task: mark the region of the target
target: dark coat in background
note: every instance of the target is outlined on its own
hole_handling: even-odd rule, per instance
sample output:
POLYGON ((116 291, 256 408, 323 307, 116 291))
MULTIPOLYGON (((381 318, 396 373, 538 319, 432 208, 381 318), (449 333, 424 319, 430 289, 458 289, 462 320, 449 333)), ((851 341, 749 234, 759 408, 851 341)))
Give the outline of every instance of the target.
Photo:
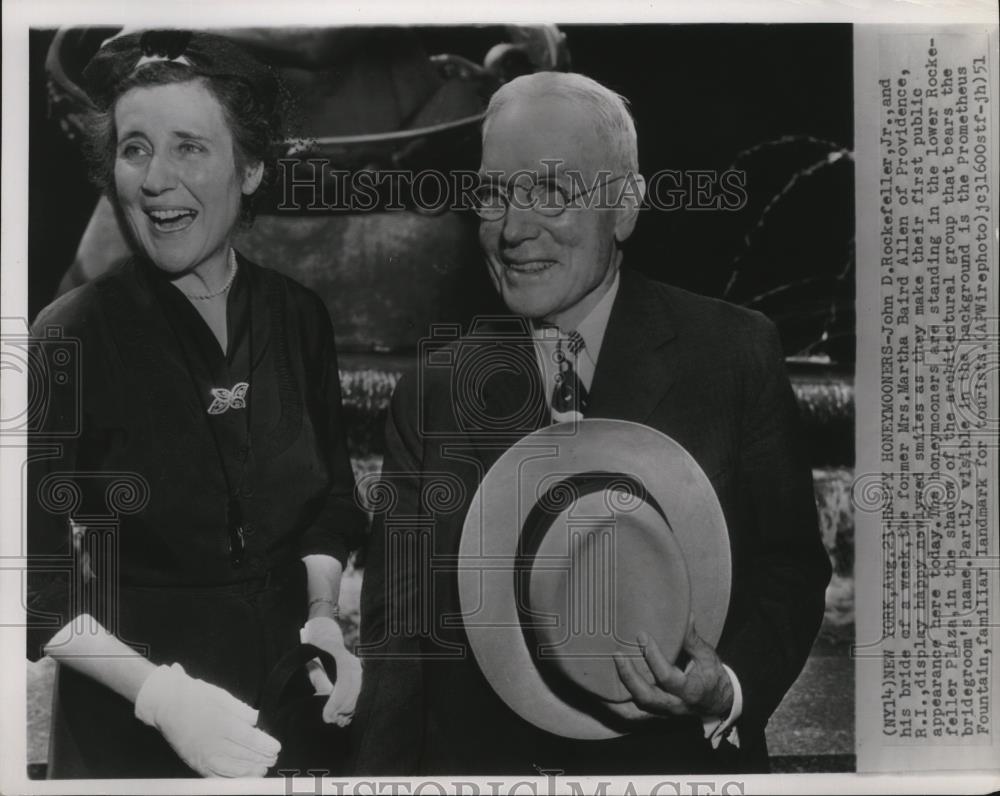
POLYGON ((764 726, 804 664, 821 621, 830 565, 819 535, 811 477, 797 425, 797 411, 775 326, 760 314, 654 282, 625 270, 598 359, 586 416, 638 421, 661 431, 685 446, 710 478, 726 517, 732 552, 733 578, 728 617, 716 651, 736 674, 744 691, 738 750, 725 742, 715 751, 704 738, 700 720, 690 717, 652 721, 624 737, 601 741, 568 740, 540 730, 510 711, 481 675, 463 632, 453 564, 467 508, 484 473, 513 442, 549 421, 531 340, 524 328, 499 322, 421 357, 419 378, 402 381, 396 390, 387 427, 383 503, 377 507, 362 596, 362 634, 365 680, 354 726, 357 769, 360 774, 532 774, 555 769, 571 774, 745 772, 767 770, 764 726))

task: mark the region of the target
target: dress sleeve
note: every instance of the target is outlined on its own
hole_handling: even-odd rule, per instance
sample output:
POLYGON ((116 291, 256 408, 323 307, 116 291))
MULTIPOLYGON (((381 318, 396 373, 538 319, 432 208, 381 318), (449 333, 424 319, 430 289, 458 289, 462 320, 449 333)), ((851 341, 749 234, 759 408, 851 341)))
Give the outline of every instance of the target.
POLYGON ((94 594, 86 586, 89 579, 80 538, 75 539, 71 519, 80 507, 82 496, 76 477, 78 452, 83 428, 82 405, 83 345, 77 330, 65 322, 64 314, 47 307, 33 325, 28 343, 29 377, 28 457, 26 470, 27 568, 26 614, 27 636, 26 655, 31 660, 38 660, 45 654, 44 647, 56 632, 80 613, 99 613, 87 601, 94 594))
POLYGON ((355 481, 346 442, 338 361, 332 325, 325 307, 317 295, 311 294, 313 302, 310 313, 311 318, 306 327, 306 344, 314 354, 310 358, 311 365, 321 376, 316 382, 319 392, 317 404, 323 413, 323 442, 331 473, 331 484, 325 499, 313 521, 306 529, 300 540, 300 555, 323 554, 335 557, 345 568, 351 552, 359 546, 363 538, 367 519, 355 499, 355 481))
POLYGON ((743 711, 738 725, 762 729, 804 666, 824 614, 825 592, 832 569, 819 533, 812 478, 798 426, 798 407, 785 369, 778 331, 771 322, 759 317, 760 328, 754 329, 756 373, 747 379, 746 412, 739 464, 740 502, 751 537, 750 589, 737 625, 719 647, 720 658, 736 673, 743 691, 743 711))

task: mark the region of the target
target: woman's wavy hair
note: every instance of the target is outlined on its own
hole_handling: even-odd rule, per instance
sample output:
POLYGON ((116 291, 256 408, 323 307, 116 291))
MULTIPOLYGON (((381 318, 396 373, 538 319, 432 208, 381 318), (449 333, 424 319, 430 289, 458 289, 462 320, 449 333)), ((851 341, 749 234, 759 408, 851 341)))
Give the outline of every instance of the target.
POLYGON ((215 34, 172 30, 151 30, 118 37, 106 42, 84 70, 84 84, 94 107, 87 124, 88 132, 85 149, 92 182, 116 204, 114 177, 117 137, 114 112, 117 101, 129 90, 196 81, 201 83, 219 102, 233 139, 235 164, 238 171, 259 162, 264 166, 263 179, 254 193, 242 196, 240 222, 247 226, 252 222, 261 198, 269 190, 275 176, 274 145, 283 139, 283 121, 288 105, 287 92, 274 70, 258 61, 233 42, 215 34))

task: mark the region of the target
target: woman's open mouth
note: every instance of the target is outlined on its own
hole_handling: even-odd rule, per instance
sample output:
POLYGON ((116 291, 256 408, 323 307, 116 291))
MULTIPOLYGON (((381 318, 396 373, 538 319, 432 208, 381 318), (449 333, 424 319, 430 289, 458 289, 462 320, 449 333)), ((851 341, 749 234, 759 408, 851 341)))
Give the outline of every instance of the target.
POLYGON ((153 226, 157 231, 167 233, 181 231, 191 225, 197 216, 197 211, 182 208, 174 209, 149 209, 145 211, 153 226))

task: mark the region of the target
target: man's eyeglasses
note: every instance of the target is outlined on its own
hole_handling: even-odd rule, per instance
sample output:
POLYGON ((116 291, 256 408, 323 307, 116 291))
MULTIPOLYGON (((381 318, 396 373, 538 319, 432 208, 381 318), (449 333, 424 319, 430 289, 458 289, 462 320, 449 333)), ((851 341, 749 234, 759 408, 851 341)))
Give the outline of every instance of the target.
POLYGON ((572 193, 555 181, 549 180, 526 182, 515 182, 509 190, 495 182, 485 182, 478 187, 474 193, 474 210, 479 217, 488 221, 495 221, 503 218, 512 203, 519 209, 529 209, 545 217, 555 217, 560 215, 573 203, 588 196, 600 188, 625 179, 625 174, 608 179, 596 181, 590 188, 572 193))

